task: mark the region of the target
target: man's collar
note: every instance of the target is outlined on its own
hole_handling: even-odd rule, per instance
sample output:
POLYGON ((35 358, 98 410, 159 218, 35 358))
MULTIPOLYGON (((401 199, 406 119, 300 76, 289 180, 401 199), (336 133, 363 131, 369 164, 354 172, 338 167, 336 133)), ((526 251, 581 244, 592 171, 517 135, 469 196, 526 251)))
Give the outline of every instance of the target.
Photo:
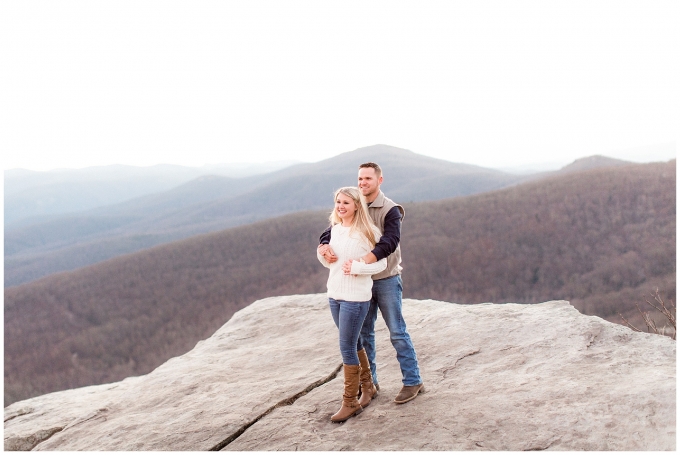
POLYGON ((380 189, 378 195, 374 201, 368 204, 371 207, 383 207, 385 202, 385 197, 382 191, 380 189))

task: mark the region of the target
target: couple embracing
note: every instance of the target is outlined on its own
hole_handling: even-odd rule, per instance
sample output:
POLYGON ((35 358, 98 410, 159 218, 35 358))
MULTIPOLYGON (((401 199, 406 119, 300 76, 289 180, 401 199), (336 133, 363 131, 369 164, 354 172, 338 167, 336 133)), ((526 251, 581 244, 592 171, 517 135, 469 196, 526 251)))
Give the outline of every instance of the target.
POLYGON ((341 422, 361 412, 379 392, 375 359, 375 323, 379 309, 387 326, 401 368, 403 387, 394 400, 397 404, 408 402, 424 391, 415 350, 402 315, 402 295, 400 235, 404 209, 386 197, 380 189, 383 178, 381 168, 374 162, 359 165, 358 187, 345 187, 337 190, 334 197, 335 207, 330 216, 331 226, 321 235, 317 253, 318 260, 330 270, 327 286, 330 309, 334 321, 339 330, 339 341, 344 373, 344 391, 341 409, 330 418, 334 422, 341 422))

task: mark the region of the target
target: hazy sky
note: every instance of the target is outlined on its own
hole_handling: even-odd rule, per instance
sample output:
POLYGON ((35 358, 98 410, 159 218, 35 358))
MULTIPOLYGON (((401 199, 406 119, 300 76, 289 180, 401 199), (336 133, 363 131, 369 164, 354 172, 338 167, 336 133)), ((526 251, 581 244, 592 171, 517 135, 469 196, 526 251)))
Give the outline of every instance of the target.
POLYGON ((21 167, 38 170, 119 163, 138 165, 165 163, 192 165, 239 161, 257 162, 286 159, 315 161, 368 145, 389 144, 429 156, 492 167, 539 162, 568 162, 587 155, 602 154, 641 161, 644 157, 641 147, 664 144, 651 159, 673 158, 680 127, 680 7, 679 1, 385 1, 139 1, 7 1, 0 4, 0 144, 4 169, 21 167))

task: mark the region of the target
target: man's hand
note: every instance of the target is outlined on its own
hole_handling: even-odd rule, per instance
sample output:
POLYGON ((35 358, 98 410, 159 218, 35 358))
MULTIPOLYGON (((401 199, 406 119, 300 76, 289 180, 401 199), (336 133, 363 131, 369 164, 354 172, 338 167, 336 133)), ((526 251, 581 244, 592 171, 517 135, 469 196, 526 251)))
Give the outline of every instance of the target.
POLYGON ((337 261, 337 257, 334 252, 330 245, 326 244, 320 244, 317 249, 320 255, 324 257, 325 260, 329 263, 333 263, 337 261))
POLYGON ((371 264, 377 262, 377 258, 374 253, 370 252, 363 257, 362 258, 363 261, 367 264, 371 264))
POLYGON ((348 260, 343 264, 342 268, 345 275, 349 275, 351 274, 352 260, 348 260))

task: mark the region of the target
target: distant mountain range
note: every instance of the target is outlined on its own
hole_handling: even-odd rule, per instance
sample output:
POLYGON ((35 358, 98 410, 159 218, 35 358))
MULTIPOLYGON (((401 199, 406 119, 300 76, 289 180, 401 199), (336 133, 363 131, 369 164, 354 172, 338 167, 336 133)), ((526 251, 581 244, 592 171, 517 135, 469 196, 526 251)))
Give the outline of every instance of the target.
MULTIPOLYGON (((676 160, 666 163, 636 164, 568 172, 490 192, 435 201, 407 203, 402 242, 405 298, 433 299, 462 303, 503 302, 533 303, 556 299, 567 299, 582 312, 620 323, 619 312, 640 325, 635 304, 658 287, 665 299, 675 300, 676 160)), ((70 272, 63 272, 5 290, 5 404, 64 388, 116 381, 126 377, 147 373, 168 359, 186 352, 198 341, 210 335, 237 311, 260 297, 324 292, 327 273, 314 256, 319 234, 326 227, 331 201, 324 187, 321 192, 326 210, 299 212, 217 232, 196 236, 112 259, 70 272)), ((317 162, 316 172, 323 176, 323 164, 317 162)), ((294 180, 303 189, 310 181, 294 180)), ((398 167, 385 173, 393 176, 398 167)))
MULTIPOLYGON (((334 190, 341 186, 355 185, 358 164, 373 160, 383 166, 385 177, 384 190, 394 199, 402 203, 441 199, 475 194, 506 187, 553 174, 549 173, 520 176, 471 165, 439 160, 387 145, 376 145, 358 149, 315 163, 296 164, 273 172, 240 178, 212 175, 204 175, 165 191, 75 213, 11 222, 5 226, 5 287, 28 282, 53 273, 75 269, 128 253, 199 234, 217 231, 296 211, 329 208, 334 190)), ((79 174, 69 180, 64 175, 54 184, 61 188, 71 187, 86 199, 100 193, 83 188, 83 179, 89 187, 100 179, 105 192, 116 185, 124 185, 123 173, 129 181, 131 169, 93 169, 91 177, 79 174), (105 180, 109 173, 119 179, 105 180)), ((606 157, 590 157, 555 172, 563 173, 584 168, 607 167, 626 163, 606 157)), ((9 186, 14 189, 6 196, 6 209, 20 204, 21 198, 31 199, 31 191, 47 191, 45 187, 35 187, 36 176, 31 174, 29 180, 34 182, 26 194, 21 192, 19 183, 12 180, 9 186)), ((158 180, 187 177, 188 168, 168 167, 168 174, 163 174, 163 168, 152 169, 158 180)))
POLYGON ((524 177, 521 181, 530 181, 549 176, 565 174, 587 170, 621 166, 631 164, 631 162, 599 155, 591 156, 580 158, 569 164, 555 171, 544 171, 526 175, 524 177))
POLYGON ((238 163, 197 167, 190 167, 171 165, 160 165, 144 167, 117 165, 93 167, 81 169, 60 169, 44 172, 39 172, 20 169, 8 170, 4 172, 4 227, 11 229, 35 223, 51 216, 77 212, 121 202, 138 197, 165 191, 204 175, 218 175, 236 178, 246 177, 274 171, 298 163, 292 160, 258 164, 252 163, 238 163))

